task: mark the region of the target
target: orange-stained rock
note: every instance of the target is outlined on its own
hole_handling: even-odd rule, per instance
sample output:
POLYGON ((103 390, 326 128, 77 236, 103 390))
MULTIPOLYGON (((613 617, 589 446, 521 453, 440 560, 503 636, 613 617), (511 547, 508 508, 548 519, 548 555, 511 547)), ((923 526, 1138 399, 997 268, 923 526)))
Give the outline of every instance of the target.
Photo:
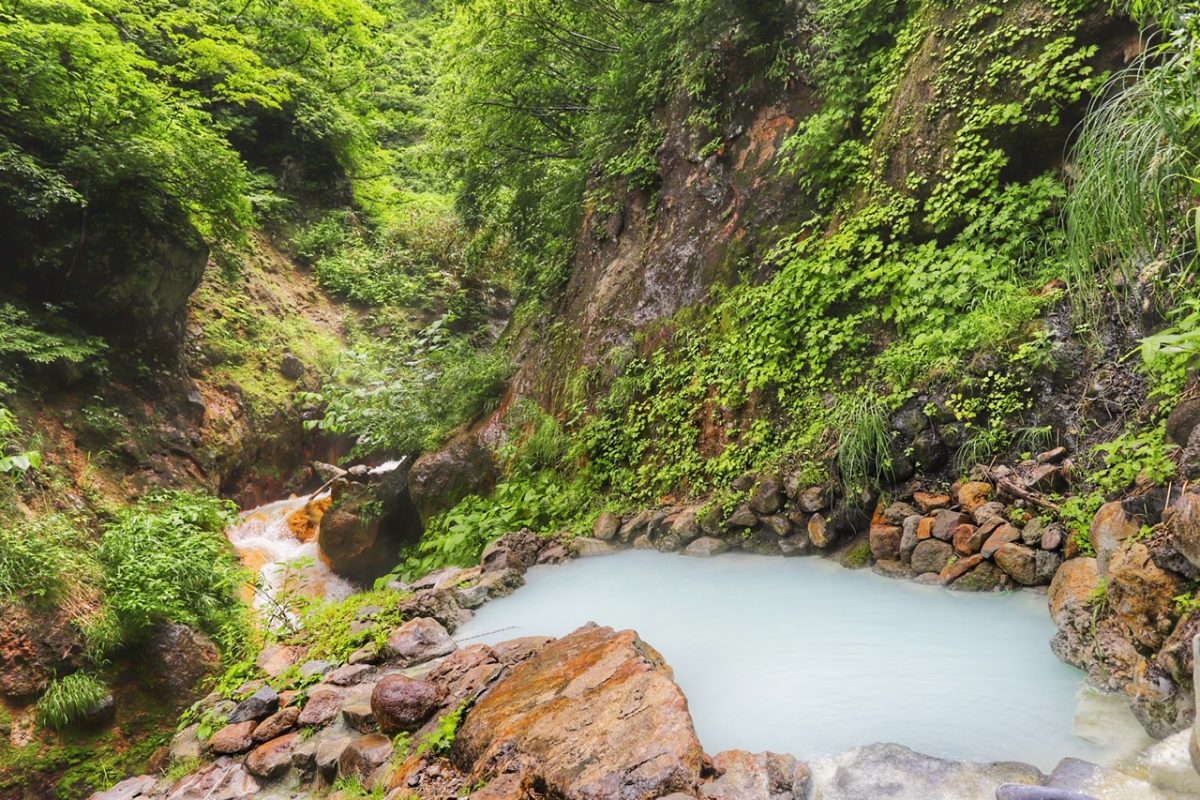
POLYGON ((969 556, 979 552, 985 536, 978 527, 968 524, 962 524, 957 526, 952 536, 952 543, 956 552, 960 555, 969 556))
POLYGON ((693 795, 699 782, 703 752, 696 736, 686 700, 660 654, 630 631, 617 632, 590 624, 550 644, 498 681, 467 715, 455 740, 451 757, 460 768, 470 772, 470 781, 488 781, 512 769, 546 786, 547 795, 566 798, 610 798, 614 800, 651 800, 680 790, 693 795))
POLYGON ((933 526, 935 521, 933 516, 923 518, 919 523, 917 530, 917 537, 918 541, 923 541, 931 538, 933 526))
POLYGON ((307 543, 316 538, 321 521, 332 502, 332 497, 329 493, 308 502, 305 506, 292 513, 287 520, 289 528, 298 541, 307 543))
POLYGON ((1137 534, 1140 528, 1140 523, 1126 512, 1118 500, 1102 505, 1092 520, 1089 530, 1089 537, 1097 558, 1098 569, 1101 575, 1107 575, 1109 562, 1113 555, 1127 539, 1137 534))
POLYGON ((1059 628, 1069 625, 1074 617, 1082 615, 1090 616, 1089 608, 1092 595, 1100 584, 1100 579, 1096 558, 1074 558, 1064 562, 1055 574, 1048 591, 1048 604, 1052 619, 1059 628))
POLYGON ((1114 551, 1108 565, 1107 600, 1110 608, 1130 629, 1136 641, 1143 646, 1156 650, 1161 647, 1175 625, 1175 607, 1173 598, 1185 592, 1185 583, 1180 576, 1162 569, 1155 564, 1146 545, 1139 541, 1114 551))
POLYGON ((992 491, 992 486, 984 482, 968 482, 959 487, 957 495, 959 504, 963 511, 971 514, 986 503, 992 491))
POLYGON ((249 749, 253 745, 252 735, 258 723, 252 719, 244 722, 227 725, 214 733, 208 743, 210 749, 216 754, 233 754, 243 752, 249 749))
POLYGON ((947 508, 949 507, 951 500, 950 495, 939 493, 931 493, 918 491, 913 494, 913 500, 916 507, 922 514, 928 514, 934 511, 947 508))

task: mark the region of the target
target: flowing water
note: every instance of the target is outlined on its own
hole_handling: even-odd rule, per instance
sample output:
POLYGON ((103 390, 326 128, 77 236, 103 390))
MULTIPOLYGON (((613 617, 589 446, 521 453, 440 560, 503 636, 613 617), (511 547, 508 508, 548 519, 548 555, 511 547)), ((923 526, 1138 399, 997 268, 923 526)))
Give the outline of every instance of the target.
POLYGON ((455 636, 461 642, 495 642, 525 635, 564 635, 590 620, 619 629, 632 628, 664 655, 687 697, 699 736, 708 753, 732 748, 789 752, 805 760, 875 742, 897 742, 927 754, 963 760, 1020 760, 1048 770, 1067 755, 1111 764, 1143 749, 1149 742, 1122 702, 1082 688, 1080 672, 1058 661, 1047 645, 1054 632, 1043 595, 1027 591, 1004 594, 959 593, 846 569, 821 559, 786 559, 733 554, 707 559, 633 551, 530 570, 525 588, 483 607, 455 636))
POLYGON ((281 616, 287 613, 275 603, 282 591, 288 590, 311 596, 338 600, 350 596, 355 590, 353 584, 334 574, 320 557, 316 537, 316 523, 328 500, 328 493, 319 493, 311 497, 290 498, 265 505, 243 513, 226 534, 246 567, 259 574, 258 588, 254 595, 254 603, 272 625, 282 622, 281 616))

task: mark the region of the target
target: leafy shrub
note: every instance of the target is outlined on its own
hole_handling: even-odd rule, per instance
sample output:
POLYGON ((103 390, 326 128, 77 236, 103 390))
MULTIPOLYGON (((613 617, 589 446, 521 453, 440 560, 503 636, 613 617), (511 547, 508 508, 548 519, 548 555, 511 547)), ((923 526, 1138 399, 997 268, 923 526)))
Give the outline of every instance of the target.
POLYGON ((154 494, 122 512, 105 528, 98 555, 104 578, 106 610, 114 616, 123 638, 136 637, 161 620, 191 625, 216 636, 227 646, 236 642, 240 606, 236 591, 247 579, 223 532, 235 520, 235 508, 231 502, 178 490, 154 494))
POLYGON ((58 317, 57 309, 48 306, 42 314, 35 314, 24 308, 8 303, 0 304, 0 365, 11 367, 17 363, 44 364, 62 362, 81 364, 92 362, 104 353, 107 346, 102 339, 75 331, 58 317))
POLYGON ((398 336, 352 354, 335 371, 335 381, 319 392, 304 397, 325 407, 322 419, 308 424, 323 430, 357 436, 357 452, 413 453, 439 444, 450 431, 494 406, 510 373, 512 365, 498 352, 474 347, 468 340, 447 332, 444 321, 439 321, 414 338, 398 336))
POLYGON ((0 405, 0 475, 19 474, 41 466, 41 453, 36 450, 24 448, 20 442, 21 430, 14 415, 6 408, 0 405))
POLYGON ((522 476, 500 483, 490 497, 469 496, 454 507, 431 520, 420 542, 405 553, 398 573, 407 578, 418 577, 433 569, 448 565, 468 566, 477 562, 484 548, 503 534, 527 528, 540 533, 554 533, 566 527, 581 525, 589 520, 596 499, 593 493, 580 482, 566 483, 553 473, 540 473, 532 477, 522 476))
POLYGON ((38 722, 45 727, 61 729, 81 721, 96 710, 109 694, 108 688, 95 677, 82 673, 75 673, 52 682, 38 701, 35 710, 38 722))

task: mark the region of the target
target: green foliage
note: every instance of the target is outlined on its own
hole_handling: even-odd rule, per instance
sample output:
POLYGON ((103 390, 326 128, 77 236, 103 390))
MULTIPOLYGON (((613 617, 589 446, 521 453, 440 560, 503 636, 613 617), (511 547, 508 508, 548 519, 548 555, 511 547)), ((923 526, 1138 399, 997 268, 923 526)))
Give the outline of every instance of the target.
POLYGON ((1143 338, 1141 344, 1142 366, 1153 382, 1156 395, 1168 402, 1175 402, 1184 391, 1190 371, 1196 367, 1200 349, 1200 297, 1185 297, 1167 312, 1168 325, 1157 333, 1143 338))
POLYGON ((500 352, 475 348, 469 341, 448 331, 444 320, 439 320, 414 338, 401 334, 353 352, 335 370, 335 380, 321 391, 304 397, 323 406, 325 415, 309 427, 357 436, 357 452, 413 453, 429 447, 436 447, 452 429, 494 407, 512 368, 500 352))
POLYGON ((1196 60, 1196 45, 1200 40, 1200 19, 1194 2, 1152 0, 1127 4, 1140 22, 1163 24, 1162 33, 1113 83, 1102 102, 1090 114, 1072 152, 1076 175, 1066 214, 1073 295, 1081 309, 1097 310, 1100 285, 1122 295, 1142 280, 1167 308, 1172 294, 1186 284, 1195 254, 1195 232, 1200 226, 1194 203, 1200 183, 1200 154, 1195 145, 1200 116, 1194 99, 1200 91, 1200 65, 1196 60))
POLYGON ((657 182, 656 150, 663 137, 663 125, 654 112, 675 96, 688 99, 692 122, 709 134, 710 143, 719 140, 722 110, 717 98, 722 86, 726 47, 764 62, 764 72, 781 82, 790 76, 787 20, 781 9, 731 0, 700 0, 684 3, 632 3, 603 0, 563 3, 552 0, 471 0, 456 7, 439 41, 448 58, 436 91, 441 106, 435 132, 450 156, 461 185, 458 204, 470 226, 502 229, 517 246, 523 263, 522 288, 535 299, 561 283, 591 166, 600 164, 608 180, 652 190, 657 182))
POLYGON ((339 776, 331 786, 332 791, 343 800, 382 800, 386 789, 384 783, 379 782, 370 791, 365 788, 361 779, 355 776, 339 776))
POLYGON ((216 636, 229 652, 241 641, 243 618, 236 591, 247 579, 223 533, 235 517, 235 507, 227 501, 186 492, 155 493, 119 513, 116 519, 105 527, 98 555, 103 574, 106 612, 120 631, 122 640, 134 639, 159 621, 173 621, 193 626, 216 636))
POLYGON ((431 520, 420 542, 403 554, 399 573, 406 578, 417 577, 437 568, 448 565, 468 566, 476 563, 487 545, 504 534, 526 528, 539 533, 554 533, 569 527, 581 528, 590 521, 596 498, 582 483, 565 483, 553 473, 540 473, 531 477, 522 476, 500 483, 489 497, 469 496, 454 507, 431 520))
POLYGON ((835 414, 835 427, 840 433, 837 455, 842 481, 849 486, 860 487, 868 485, 880 477, 891 473, 891 437, 888 408, 880 404, 879 399, 866 391, 847 395, 835 414))
POLYGON ((62 599, 70 584, 90 577, 95 573, 93 555, 81 549, 81 543, 87 541, 77 526, 64 516, 51 515, 0 528, 0 598, 16 598, 37 606, 48 607, 62 599))
POLYGON ((467 709, 467 702, 465 702, 443 716, 439 721, 437 727, 426 736, 417 747, 417 754, 426 754, 438 757, 448 756, 467 709))
POLYGON ((58 318, 57 310, 51 307, 40 314, 34 314, 27 310, 9 303, 0 304, 0 366, 10 366, 21 363, 34 364, 49 364, 57 362, 76 364, 93 363, 105 352, 106 345, 100 338, 71 331, 69 327, 58 318))
POLYGON ((327 660, 336 663, 344 661, 354 651, 370 643, 381 647, 389 632, 404 621, 401 605, 408 595, 388 589, 359 593, 339 602, 314 601, 306 607, 297 607, 299 619, 298 631, 292 638, 293 643, 306 645, 309 659, 327 660), (363 609, 377 607, 368 620, 362 617, 363 609))
POLYGON ((14 415, 6 408, 0 405, 0 476, 18 475, 40 467, 42 458, 40 451, 26 448, 21 444, 21 429, 14 415))
POLYGON ((62 729, 81 721, 96 710, 109 694, 107 687, 94 677, 83 673, 75 673, 65 677, 54 680, 39 699, 35 711, 39 724, 47 728, 62 729))

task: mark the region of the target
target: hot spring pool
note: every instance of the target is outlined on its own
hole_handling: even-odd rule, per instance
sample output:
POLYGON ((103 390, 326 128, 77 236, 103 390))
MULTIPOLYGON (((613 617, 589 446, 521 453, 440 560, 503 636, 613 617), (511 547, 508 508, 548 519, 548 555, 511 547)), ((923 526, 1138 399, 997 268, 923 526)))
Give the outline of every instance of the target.
POLYGON ((1103 763, 1123 757, 1148 742, 1123 706, 1080 690, 1082 673, 1058 661, 1047 645, 1054 632, 1044 596, 1031 592, 974 595, 889 579, 816 558, 788 559, 732 554, 704 560, 645 551, 628 552, 529 570, 525 588, 485 606, 455 636, 461 643, 496 642, 527 635, 564 635, 590 620, 617 629, 632 628, 664 655, 687 696, 701 742, 710 754, 730 748, 789 752, 805 760, 876 742, 896 742, 931 755, 977 761, 1019 760, 1049 770, 1063 757, 1072 756, 1103 763))

